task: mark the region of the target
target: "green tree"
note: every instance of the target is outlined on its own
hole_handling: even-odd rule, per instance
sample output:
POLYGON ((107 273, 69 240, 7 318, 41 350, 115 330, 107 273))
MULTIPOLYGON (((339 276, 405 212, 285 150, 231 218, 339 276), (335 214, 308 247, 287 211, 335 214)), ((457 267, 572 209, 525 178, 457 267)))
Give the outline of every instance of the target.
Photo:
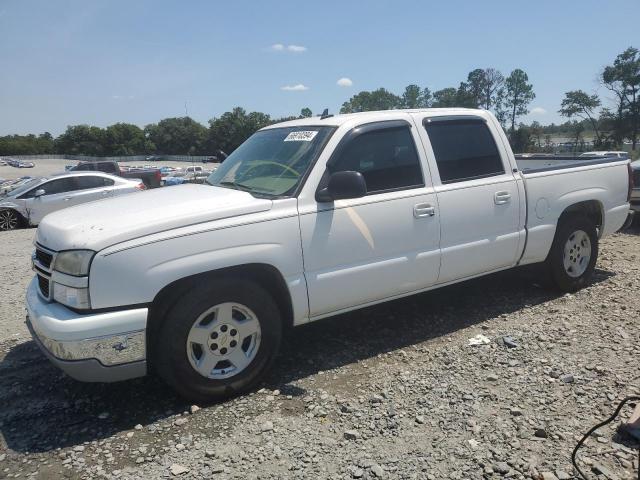
POLYGON ((148 141, 155 145, 157 153, 171 155, 182 155, 194 153, 205 153, 205 145, 207 138, 207 128, 189 117, 179 117, 177 118, 169 118, 161 120, 158 124, 151 124, 146 126, 144 130, 145 136, 148 141))
POLYGON ((104 148, 105 155, 121 156, 142 154, 146 153, 146 140, 144 132, 141 128, 135 125, 126 123, 117 123, 106 128, 104 137, 105 141, 104 148))
POLYGON ((632 150, 636 150, 640 128, 640 51, 636 48, 630 47, 617 56, 612 65, 606 66, 601 75, 601 79, 604 86, 615 94, 616 100, 615 114, 611 115, 613 118, 614 138, 620 145, 626 137, 632 141, 632 150))
POLYGON ((512 135, 515 133, 515 126, 516 120, 519 116, 526 115, 529 111, 528 106, 535 97, 533 90, 533 86, 529 83, 527 74, 522 69, 514 69, 505 81, 505 90, 504 105, 508 113, 511 126, 510 131, 512 135))
POLYGON ((386 110, 397 108, 399 107, 401 99, 396 95, 383 88, 380 88, 374 91, 362 91, 352 97, 346 102, 344 102, 340 110, 340 113, 351 113, 367 111, 386 110))
POLYGON ((308 118, 312 116, 313 115, 311 109, 310 109, 307 107, 306 107, 301 110, 300 115, 303 118, 308 118))
POLYGON ((541 124, 537 121, 533 121, 529 128, 530 134, 531 139, 535 141, 535 145, 538 149, 542 149, 542 142, 543 128, 541 124))
POLYGON ((104 154, 105 135, 105 131, 98 127, 86 125, 77 125, 73 126, 68 126, 65 132, 55 139, 55 150, 59 153, 82 155, 94 155, 98 156, 104 154))
POLYGON ((523 124, 520 124, 517 130, 515 130, 510 139, 512 148, 514 152, 518 153, 522 153, 529 152, 533 144, 531 138, 531 132, 530 128, 523 124))
POLYGON ((208 148, 212 151, 220 149, 229 154, 234 150, 256 131, 272 123, 270 116, 260 112, 255 112, 247 113, 243 108, 237 107, 230 112, 226 112, 218 118, 209 120, 208 140, 207 142, 208 148))
POLYGON ((493 68, 486 68, 484 69, 476 69, 469 73, 467 79, 468 89, 475 100, 477 106, 489 110, 495 109, 500 103, 504 92, 503 88, 505 79, 501 72, 493 68))
POLYGON ((405 109, 422 108, 426 108, 430 106, 432 96, 430 90, 426 87, 423 91, 418 85, 412 84, 405 87, 405 91, 400 98, 399 107, 405 109))
POLYGON ((581 90, 573 90, 565 93, 565 97, 562 101, 559 113, 567 118, 578 117, 584 119, 588 119, 592 126, 596 137, 597 144, 600 144, 600 136, 595 111, 601 104, 600 100, 596 94, 590 95, 581 90))
POLYGON ((458 107, 458 90, 452 87, 448 87, 434 92, 433 97, 433 107, 443 108, 450 107, 458 107))

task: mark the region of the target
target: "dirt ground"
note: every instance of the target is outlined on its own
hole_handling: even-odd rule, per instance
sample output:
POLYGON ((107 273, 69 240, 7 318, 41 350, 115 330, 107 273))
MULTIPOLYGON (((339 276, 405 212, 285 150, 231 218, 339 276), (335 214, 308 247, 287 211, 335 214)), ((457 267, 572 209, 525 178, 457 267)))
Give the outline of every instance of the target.
MULTIPOLYGON (((23 294, 31 275, 29 261, 35 229, 0 233, 0 478, 56 479, 61 478, 210 478, 453 479, 508 478, 546 480, 577 478, 569 457, 581 434, 610 415, 623 397, 640 393, 640 228, 602 240, 598 266, 591 285, 576 294, 560 295, 540 288, 530 276, 518 271, 506 272, 343 315, 296 329, 286 337, 281 355, 259 391, 219 404, 194 406, 184 402, 154 376, 115 384, 83 384, 69 379, 50 364, 27 335, 24 325, 23 294), (470 347, 469 340, 481 334, 490 342, 470 347)), ((595 433, 579 454, 579 466, 594 479, 631 479, 637 476, 639 443, 616 430, 622 419, 629 418, 632 408, 626 407, 617 421, 595 433)))

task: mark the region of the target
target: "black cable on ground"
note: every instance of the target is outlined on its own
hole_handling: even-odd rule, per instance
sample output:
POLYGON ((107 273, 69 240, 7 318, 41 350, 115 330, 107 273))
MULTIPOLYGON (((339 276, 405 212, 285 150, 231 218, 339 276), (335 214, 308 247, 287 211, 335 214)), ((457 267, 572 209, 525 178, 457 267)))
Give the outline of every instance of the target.
MULTIPOLYGON (((633 401, 640 401, 640 396, 631 396, 622 400, 616 409, 613 415, 606 420, 598 424, 589 430, 578 443, 574 449, 571 457, 573 465, 576 470, 584 480, 588 480, 584 473, 582 471, 577 465, 576 456, 579 449, 592 433, 615 420, 626 403, 633 401)), ((638 480, 640 480, 640 450, 639 448, 638 463, 638 480)))

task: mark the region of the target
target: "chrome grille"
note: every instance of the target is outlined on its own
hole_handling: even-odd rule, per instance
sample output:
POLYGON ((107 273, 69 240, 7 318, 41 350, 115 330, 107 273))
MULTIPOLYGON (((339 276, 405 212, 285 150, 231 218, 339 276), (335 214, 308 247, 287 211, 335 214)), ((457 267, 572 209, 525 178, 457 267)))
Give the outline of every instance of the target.
POLYGON ((37 243, 36 244, 36 249, 32 256, 32 266, 37 276, 38 286, 40 293, 45 299, 50 300, 51 298, 51 275, 56 253, 37 243))
POLYGON ((44 297, 48 299, 49 298, 50 288, 50 283, 49 278, 45 277, 39 274, 37 275, 39 288, 41 293, 44 297))
POLYGON ((40 246, 36 245, 35 257, 41 265, 47 269, 50 269, 53 257, 53 253, 49 251, 45 250, 40 246))

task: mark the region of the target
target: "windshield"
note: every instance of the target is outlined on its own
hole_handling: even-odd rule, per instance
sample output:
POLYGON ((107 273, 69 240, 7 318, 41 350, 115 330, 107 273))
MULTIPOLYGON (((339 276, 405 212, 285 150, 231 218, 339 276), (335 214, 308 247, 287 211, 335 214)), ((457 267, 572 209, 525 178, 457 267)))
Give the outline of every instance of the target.
POLYGON ((12 190, 8 194, 8 196, 15 197, 20 195, 36 185, 36 184, 45 179, 35 178, 34 179, 24 180, 17 182, 20 186, 12 190))
POLYGON ((275 128, 257 132, 241 145, 223 162, 221 166, 208 177, 207 182, 212 185, 246 191, 256 196, 274 197, 292 195, 315 160, 333 131, 335 127, 299 126, 297 127, 275 128))

